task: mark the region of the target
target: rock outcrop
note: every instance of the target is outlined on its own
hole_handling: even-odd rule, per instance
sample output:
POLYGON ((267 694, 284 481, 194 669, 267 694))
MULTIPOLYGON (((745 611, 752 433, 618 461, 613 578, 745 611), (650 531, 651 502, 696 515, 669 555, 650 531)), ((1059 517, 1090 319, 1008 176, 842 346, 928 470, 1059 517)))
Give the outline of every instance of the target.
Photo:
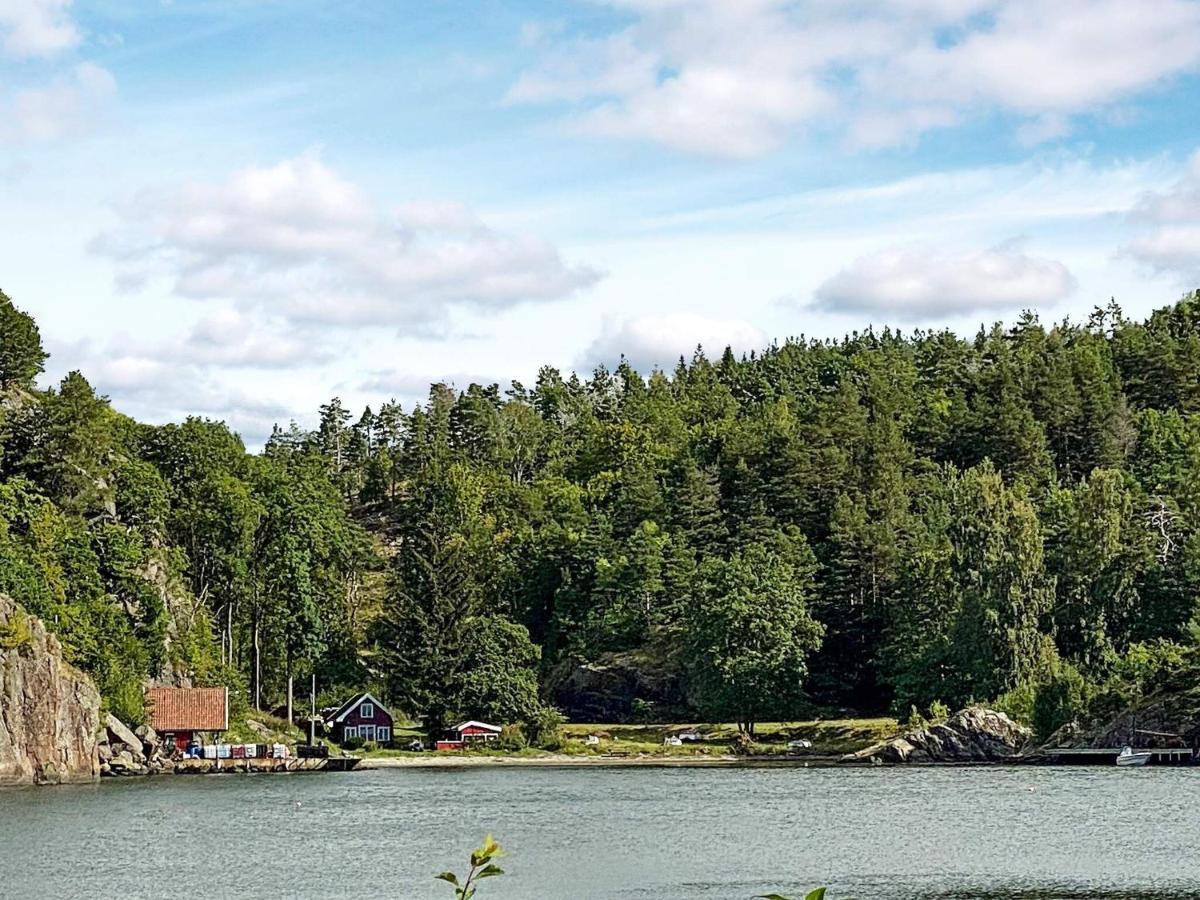
POLYGON ((1086 727, 1073 722, 1063 726, 1046 740, 1040 749, 1046 751, 1063 748, 1118 748, 1126 746, 1143 747, 1153 745, 1169 747, 1188 746, 1200 746, 1200 687, 1189 687, 1185 689, 1162 693, 1145 698, 1105 719, 1086 727))
POLYGON ((690 718, 695 714, 688 707, 684 694, 679 666, 666 655, 638 651, 621 653, 607 653, 592 661, 574 660, 563 662, 551 676, 549 688, 556 704, 573 720, 602 722, 617 721, 658 721, 690 718))
POLYGON ((915 730, 843 757, 842 762, 867 762, 876 759, 883 763, 939 763, 997 762, 1015 759, 1031 737, 1030 730, 1016 723, 1005 714, 979 707, 970 707, 954 714, 944 723, 915 730))
POLYGON ((61 644, 40 620, 28 615, 11 598, 0 594, 0 785, 82 782, 95 781, 99 774, 96 737, 99 724, 100 695, 90 678, 63 660, 61 644))

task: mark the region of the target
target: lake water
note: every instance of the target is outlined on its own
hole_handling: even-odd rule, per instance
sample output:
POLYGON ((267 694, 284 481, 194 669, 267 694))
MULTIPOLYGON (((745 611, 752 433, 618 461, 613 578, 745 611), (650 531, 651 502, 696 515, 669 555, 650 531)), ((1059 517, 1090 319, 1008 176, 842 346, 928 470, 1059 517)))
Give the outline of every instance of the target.
POLYGON ((461 872, 469 849, 489 830, 508 848, 507 876, 483 882, 477 899, 551 898, 555 900, 745 898, 773 891, 795 894, 818 884, 832 885, 831 896, 866 898, 1200 898, 1200 770, 1088 768, 897 768, 612 768, 395 769, 336 774, 182 777, 0 792, 0 896, 7 898, 227 898, 335 897, 452 898, 452 890, 431 876, 448 867, 461 872))

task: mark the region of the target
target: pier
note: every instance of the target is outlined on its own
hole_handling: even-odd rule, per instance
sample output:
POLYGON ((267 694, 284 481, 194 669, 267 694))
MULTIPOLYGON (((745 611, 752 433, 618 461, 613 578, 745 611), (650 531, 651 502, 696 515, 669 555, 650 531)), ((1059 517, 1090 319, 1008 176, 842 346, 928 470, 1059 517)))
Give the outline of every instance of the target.
MULTIPOLYGON (((1039 751, 1038 758, 1052 763, 1086 765, 1115 765, 1117 757, 1124 747, 1114 748, 1047 748, 1039 751)), ((1138 753, 1147 752, 1153 754, 1148 764, 1181 766, 1198 764, 1193 749, 1186 747, 1141 747, 1136 749, 1138 753)))

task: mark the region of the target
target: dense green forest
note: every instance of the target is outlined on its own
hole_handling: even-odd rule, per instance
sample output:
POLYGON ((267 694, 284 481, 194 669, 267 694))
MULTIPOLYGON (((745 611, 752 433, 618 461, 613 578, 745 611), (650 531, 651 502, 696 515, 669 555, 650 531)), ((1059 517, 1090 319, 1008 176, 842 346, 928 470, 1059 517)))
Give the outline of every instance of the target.
POLYGON ((197 419, 165 426, 142 425, 118 413, 76 372, 46 391, 34 386, 45 360, 35 324, 3 297, 0 304, 0 588, 54 625, 73 659, 95 676, 110 706, 135 719, 146 679, 230 684, 251 704, 277 704, 289 676, 315 672, 330 693, 367 685, 433 726, 459 714, 535 724, 556 704, 573 712, 572 673, 587 664, 642 671, 661 690, 629 699, 627 716, 692 715, 744 724, 838 709, 873 711, 995 700, 1047 731, 1073 716, 1130 699, 1191 666, 1200 588, 1200 298, 1197 292, 1137 323, 1110 305, 1083 322, 1044 326, 1031 313, 965 340, 947 331, 866 331, 835 341, 792 339, 741 359, 697 353, 670 372, 597 369, 587 380, 544 367, 534 385, 433 387, 426 402, 407 410, 393 401, 354 415, 335 399, 320 409, 317 430, 278 427, 260 454, 250 454, 225 424, 197 419))

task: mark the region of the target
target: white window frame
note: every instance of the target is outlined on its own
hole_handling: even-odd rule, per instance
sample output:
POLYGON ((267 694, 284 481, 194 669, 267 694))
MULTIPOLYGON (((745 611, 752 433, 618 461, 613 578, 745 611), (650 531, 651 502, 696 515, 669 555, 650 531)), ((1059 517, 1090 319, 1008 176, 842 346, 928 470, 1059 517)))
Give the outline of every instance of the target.
POLYGON ((372 741, 376 740, 376 727, 373 725, 359 725, 359 736, 365 741, 372 741))
POLYGON ((376 741, 379 743, 384 743, 389 742, 391 738, 390 729, 388 726, 377 726, 376 731, 376 741))
POLYGON ((374 706, 372 703, 366 702, 359 706, 359 714, 362 719, 374 719, 374 706))
POLYGON ((357 738, 359 735, 358 726, 344 726, 343 739, 350 739, 357 738))

